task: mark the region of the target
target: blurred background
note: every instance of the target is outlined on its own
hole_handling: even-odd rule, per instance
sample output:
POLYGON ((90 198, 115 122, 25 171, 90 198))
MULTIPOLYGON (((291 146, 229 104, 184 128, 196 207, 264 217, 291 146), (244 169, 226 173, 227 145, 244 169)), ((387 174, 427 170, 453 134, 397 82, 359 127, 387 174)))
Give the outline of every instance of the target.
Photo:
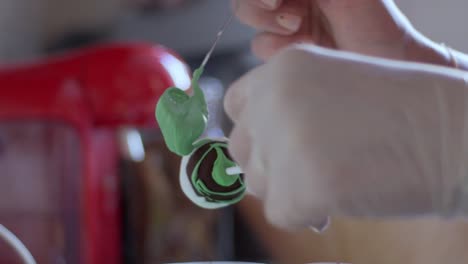
MULTIPOLYGON (((308 231, 289 233, 275 229, 265 221, 260 203, 250 196, 232 208, 214 211, 203 210, 190 203, 181 192, 178 183, 179 159, 166 149, 155 123, 154 108, 158 96, 169 86, 188 87, 191 69, 198 66, 212 42, 219 27, 231 12, 228 0, 1 0, 0 5, 0 222, 19 236, 40 263, 158 263, 215 260, 297 263, 340 261, 356 263, 442 263, 452 261, 463 264, 467 262, 468 225, 461 223, 441 223, 429 221, 371 222, 357 222, 335 219, 330 230, 321 236, 308 231)), ((237 22, 229 27, 207 68, 201 83, 209 102, 210 113, 209 134, 218 135, 229 132, 230 124, 222 110, 222 100, 226 87, 234 80, 259 63, 250 53, 249 42, 255 32, 237 22)), ((464 26, 468 1, 400 0, 398 4, 422 32, 434 39, 468 53, 468 28, 464 26)), ((0 263, 20 263, 9 246, 0 240, 0 263)))

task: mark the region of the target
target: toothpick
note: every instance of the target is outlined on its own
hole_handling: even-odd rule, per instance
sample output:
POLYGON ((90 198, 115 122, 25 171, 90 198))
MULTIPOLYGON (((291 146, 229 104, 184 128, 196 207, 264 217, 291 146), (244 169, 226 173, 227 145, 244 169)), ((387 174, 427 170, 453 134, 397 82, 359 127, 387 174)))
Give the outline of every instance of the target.
POLYGON ((203 69, 204 68, 211 57, 212 54, 223 34, 227 28, 231 23, 234 17, 237 10, 238 4, 236 1, 236 7, 234 11, 221 27, 218 32, 216 36, 216 38, 212 45, 210 49, 205 56, 205 57, 200 67, 201 68, 203 69))

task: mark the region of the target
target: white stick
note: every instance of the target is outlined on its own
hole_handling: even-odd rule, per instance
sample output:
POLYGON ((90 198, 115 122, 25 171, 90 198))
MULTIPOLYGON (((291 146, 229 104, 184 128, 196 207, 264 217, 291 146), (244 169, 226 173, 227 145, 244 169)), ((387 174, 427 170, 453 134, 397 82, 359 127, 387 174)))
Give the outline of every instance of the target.
POLYGON ((206 65, 212 54, 220 39, 224 32, 231 23, 233 20, 233 19, 235 16, 238 6, 237 0, 236 3, 234 11, 221 27, 217 33, 216 38, 210 49, 205 56, 205 57, 200 67, 200 68, 204 68, 206 65))
POLYGON ((36 264, 36 262, 31 254, 25 246, 15 235, 2 225, 0 223, 0 237, 2 237, 16 252, 21 258, 23 260, 24 264, 36 264))
POLYGON ((229 175, 234 175, 241 174, 243 173, 241 168, 238 166, 234 166, 236 167, 231 167, 226 169, 226 173, 229 175))

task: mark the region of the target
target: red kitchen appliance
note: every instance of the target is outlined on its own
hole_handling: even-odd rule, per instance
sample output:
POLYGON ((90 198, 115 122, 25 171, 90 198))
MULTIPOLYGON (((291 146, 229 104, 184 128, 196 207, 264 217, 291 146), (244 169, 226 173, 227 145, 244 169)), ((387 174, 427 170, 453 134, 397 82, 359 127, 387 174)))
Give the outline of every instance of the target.
MULTIPOLYGON (((187 89, 190 84, 189 68, 176 54, 163 47, 137 43, 101 45, 61 55, 39 62, 17 65, 0 66, 0 223, 15 233, 31 252, 38 263, 97 264, 122 264, 122 229, 119 180, 117 166, 119 155, 118 131, 123 127, 156 127, 154 111, 157 100, 166 88, 173 85, 187 89)), ((0 241, 0 263, 20 263, 14 252, 0 241)))

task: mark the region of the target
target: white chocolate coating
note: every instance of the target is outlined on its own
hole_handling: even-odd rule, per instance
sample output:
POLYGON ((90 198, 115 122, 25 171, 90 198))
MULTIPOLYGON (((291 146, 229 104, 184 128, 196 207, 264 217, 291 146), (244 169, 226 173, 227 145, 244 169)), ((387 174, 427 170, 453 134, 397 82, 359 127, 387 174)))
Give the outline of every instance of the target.
MULTIPOLYGON (((226 203, 215 202, 217 203, 207 201, 204 197, 197 195, 190 181, 190 177, 187 174, 186 169, 188 162, 190 158, 196 150, 188 155, 183 157, 181 163, 179 175, 179 179, 181 188, 184 193, 193 203, 202 208, 207 209, 217 209, 226 207, 232 204, 226 203)), ((202 140, 211 139, 209 140, 215 141, 228 142, 228 138, 208 138, 200 139, 202 140)), ((197 141, 198 142, 201 140, 197 141)))

